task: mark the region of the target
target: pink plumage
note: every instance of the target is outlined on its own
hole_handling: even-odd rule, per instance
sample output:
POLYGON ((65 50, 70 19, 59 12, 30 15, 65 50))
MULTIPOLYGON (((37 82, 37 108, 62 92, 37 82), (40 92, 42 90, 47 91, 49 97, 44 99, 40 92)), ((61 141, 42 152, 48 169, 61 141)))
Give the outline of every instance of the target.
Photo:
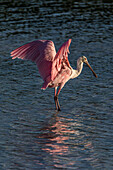
POLYGON ((57 111, 58 110, 60 110, 60 105, 58 100, 58 96, 61 90, 65 84, 69 79, 71 79, 75 78, 80 75, 81 72, 83 67, 83 63, 86 63, 89 67, 93 73, 95 77, 97 77, 96 73, 93 70, 89 64, 86 57, 84 56, 78 58, 77 63, 77 68, 75 71, 70 65, 68 59, 69 48, 71 41, 71 39, 68 40, 68 41, 63 44, 60 48, 56 54, 56 52, 55 47, 53 42, 49 40, 37 40, 24 45, 18 48, 11 52, 12 59, 18 58, 23 59, 30 60, 36 63, 40 74, 44 81, 44 83, 42 87, 42 89, 46 89, 48 87, 54 87, 55 89, 55 94, 54 98, 57 111), (57 90, 58 86, 59 88, 57 92, 57 90))
POLYGON ((56 52, 55 47, 53 42, 49 40, 37 40, 24 45, 18 48, 11 52, 12 59, 18 58, 28 60, 30 60, 36 63, 40 74, 44 81, 44 83, 42 89, 46 89, 53 80, 55 79, 62 67, 62 62, 64 62, 68 64, 69 66, 68 56, 69 48, 71 41, 71 39, 70 39, 62 45, 57 53, 56 52))

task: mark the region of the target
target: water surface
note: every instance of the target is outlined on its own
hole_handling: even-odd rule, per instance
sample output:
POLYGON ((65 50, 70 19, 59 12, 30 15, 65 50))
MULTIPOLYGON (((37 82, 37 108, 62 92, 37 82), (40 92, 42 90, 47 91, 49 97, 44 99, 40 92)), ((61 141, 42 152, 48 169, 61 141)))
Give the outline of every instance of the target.
POLYGON ((34 0, 28 1, 21 1, 1 0, 0 3, 0 53, 0 170, 13 169, 78 169, 90 170, 93 169, 113 169, 113 93, 113 56, 113 9, 113 1, 107 1, 67 1, 57 0, 39 1, 34 0), (89 62, 97 74, 98 78, 93 77, 91 71, 85 66, 80 76, 74 80, 70 80, 61 91, 59 98, 62 110, 61 112, 56 112, 53 99, 54 93, 54 89, 47 89, 45 92, 40 89, 43 82, 39 74, 35 63, 28 61, 23 61, 18 59, 12 60, 9 53, 14 49, 28 42, 38 39, 49 39, 55 42, 56 50, 70 38, 72 38, 69 59, 72 66, 76 69, 76 61, 79 56, 84 55, 88 58, 89 62))

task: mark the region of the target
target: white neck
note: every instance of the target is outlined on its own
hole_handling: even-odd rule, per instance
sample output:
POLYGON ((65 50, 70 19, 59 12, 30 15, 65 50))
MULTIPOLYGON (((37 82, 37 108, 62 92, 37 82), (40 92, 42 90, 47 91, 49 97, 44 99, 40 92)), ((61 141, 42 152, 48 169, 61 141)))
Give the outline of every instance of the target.
POLYGON ((76 70, 72 69, 72 73, 71 77, 72 79, 78 77, 80 74, 83 68, 83 61, 82 63, 81 58, 82 57, 78 58, 77 63, 77 69, 76 70))

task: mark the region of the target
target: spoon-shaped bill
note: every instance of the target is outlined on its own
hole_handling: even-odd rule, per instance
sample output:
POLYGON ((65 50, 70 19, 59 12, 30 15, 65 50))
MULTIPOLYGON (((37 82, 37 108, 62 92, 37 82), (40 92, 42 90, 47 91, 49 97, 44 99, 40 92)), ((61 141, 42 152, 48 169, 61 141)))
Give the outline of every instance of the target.
POLYGON ((93 74, 97 79, 97 75, 96 74, 88 62, 86 62, 87 66, 90 68, 93 73, 93 74))

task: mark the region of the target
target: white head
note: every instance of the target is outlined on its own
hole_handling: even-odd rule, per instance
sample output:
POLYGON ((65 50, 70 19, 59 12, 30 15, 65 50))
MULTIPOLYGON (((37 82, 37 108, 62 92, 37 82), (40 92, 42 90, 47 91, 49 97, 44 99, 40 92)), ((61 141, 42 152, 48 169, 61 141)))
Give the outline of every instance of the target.
POLYGON ((81 57, 83 63, 84 63, 88 62, 86 57, 84 56, 81 57))
POLYGON ((85 56, 81 56, 83 57, 79 57, 81 58, 81 62, 86 63, 89 68, 90 68, 93 73, 94 76, 97 77, 96 73, 94 72, 92 68, 88 62, 87 58, 85 56))
POLYGON ((78 58, 78 62, 81 64, 88 62, 87 58, 84 56, 78 58))

